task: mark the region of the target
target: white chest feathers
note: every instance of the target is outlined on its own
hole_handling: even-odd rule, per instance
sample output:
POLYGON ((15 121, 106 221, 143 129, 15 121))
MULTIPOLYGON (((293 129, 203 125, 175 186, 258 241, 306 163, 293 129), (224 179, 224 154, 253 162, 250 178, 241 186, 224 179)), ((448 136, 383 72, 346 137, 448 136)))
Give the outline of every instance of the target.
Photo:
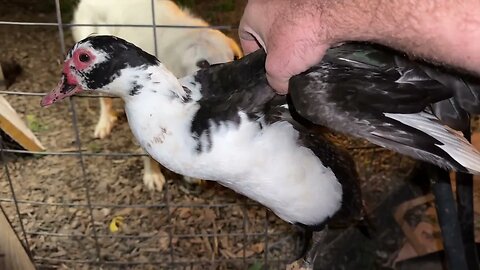
POLYGON ((148 106, 149 101, 145 101, 141 106, 135 107, 127 106, 126 110, 133 133, 144 149, 156 160, 164 166, 180 174, 192 177, 215 181, 268 207, 281 218, 292 223, 298 222, 307 225, 317 225, 335 213, 341 207, 342 188, 331 169, 324 166, 317 156, 309 149, 298 144, 298 132, 287 122, 278 122, 271 125, 264 125, 261 129, 258 122, 249 119, 240 111, 241 120, 240 124, 226 122, 210 127, 209 147, 203 151, 197 151, 199 140, 193 137, 190 129, 192 119, 198 109, 198 105, 177 105, 185 108, 177 108, 171 104, 168 109, 157 106, 148 106))

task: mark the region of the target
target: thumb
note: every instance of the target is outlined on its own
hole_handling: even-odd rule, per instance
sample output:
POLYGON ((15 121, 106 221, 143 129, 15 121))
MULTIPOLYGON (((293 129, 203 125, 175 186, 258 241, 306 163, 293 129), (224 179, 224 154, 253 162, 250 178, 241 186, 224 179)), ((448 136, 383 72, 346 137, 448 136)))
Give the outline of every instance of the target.
POLYGON ((269 46, 267 55, 266 64, 267 78, 270 85, 280 94, 286 94, 288 91, 288 83, 290 78, 305 71, 312 66, 319 63, 322 59, 329 46, 322 44, 312 44, 309 42, 288 42, 282 41, 284 43, 272 42, 272 46, 269 46))
POLYGON ((265 12, 265 3, 257 1, 248 1, 241 19, 239 25, 238 33, 242 49, 246 55, 255 51, 262 47, 265 49, 263 37, 265 33, 265 29, 269 24, 268 22, 262 14, 265 12))
POLYGON ((242 49, 243 49, 245 55, 249 54, 259 49, 260 48, 259 43, 256 39, 254 35, 248 32, 243 30, 239 30, 239 37, 242 49))

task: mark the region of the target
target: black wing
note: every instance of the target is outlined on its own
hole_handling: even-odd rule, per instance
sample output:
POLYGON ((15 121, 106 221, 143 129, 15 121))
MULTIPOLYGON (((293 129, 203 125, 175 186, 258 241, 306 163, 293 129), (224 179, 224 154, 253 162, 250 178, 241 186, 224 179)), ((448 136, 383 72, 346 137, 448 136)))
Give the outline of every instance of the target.
MULTIPOLYGON (((199 71, 195 76, 195 81, 200 84, 202 97, 199 101, 200 108, 192 124, 192 132, 197 136, 207 133, 211 122, 231 121, 237 124, 240 120, 237 112, 241 110, 246 113, 252 118, 262 117, 267 124, 279 121, 289 121, 299 132, 299 144, 311 149, 327 167, 331 168, 343 187, 342 207, 328 223, 340 226, 361 220, 364 215, 358 176, 354 162, 348 153, 327 140, 322 134, 322 129, 315 125, 311 124, 293 111, 289 112, 286 96, 277 95, 269 85, 266 79, 265 64, 266 55, 263 50, 259 50, 236 61, 217 65, 199 71)), ((200 144, 198 150, 203 149, 200 144)))
POLYGON ((337 131, 364 138, 378 145, 445 167, 465 171, 463 167, 443 149, 437 146, 444 145, 432 136, 418 129, 386 116, 385 113, 400 114, 412 114, 430 110, 432 104, 451 100, 450 104, 441 103, 434 106, 434 112, 443 120, 452 122, 458 126, 463 126, 468 119, 467 108, 470 112, 480 106, 480 101, 472 98, 473 93, 480 93, 479 85, 454 82, 449 81, 457 78, 438 69, 414 62, 395 52, 368 45, 347 44, 330 50, 320 64, 303 73, 292 78, 289 87, 295 109, 304 117, 316 124, 327 126, 337 131))
MULTIPOLYGON (((239 111, 246 113, 248 117, 256 119, 263 116, 269 108, 286 104, 286 100, 285 96, 278 96, 267 83, 264 65, 266 56, 262 49, 236 61, 215 65, 198 71, 195 76, 195 84, 200 87, 202 96, 198 103, 200 107, 192 122, 191 130, 193 135, 197 138, 204 136, 209 136, 208 132, 212 124, 216 124, 227 121, 234 123, 239 124, 240 120, 239 111)), ((202 150, 201 140, 199 140, 198 150, 202 150)))
POLYGON ((241 89, 246 92, 259 90, 266 93, 272 94, 272 88, 266 83, 265 66, 266 53, 260 49, 238 60, 225 63, 212 65, 208 68, 201 69, 195 73, 194 78, 195 82, 200 84, 202 96, 205 100, 213 96, 226 95, 237 92, 241 89))
MULTIPOLYGON (((413 91, 416 89, 424 90, 433 88, 440 89, 442 93, 434 95, 430 92, 427 94, 434 99, 443 100, 442 96, 447 92, 453 98, 451 103, 455 103, 453 111, 455 111, 459 108, 471 113, 480 113, 480 83, 478 79, 467 74, 461 74, 453 70, 448 70, 444 67, 434 66, 424 62, 412 61, 405 55, 399 52, 381 46, 361 43, 349 43, 338 47, 330 49, 325 56, 324 62, 330 63, 335 66, 342 66, 349 67, 366 71, 378 72, 392 83, 399 79, 398 84, 385 90, 388 91, 394 91, 388 95, 394 94, 398 89, 405 88, 403 84, 409 84, 413 91)), ((416 91, 419 96, 413 95, 413 98, 422 97, 424 91, 416 91)), ((369 76, 368 72, 364 76, 369 76)), ((410 92, 406 94, 412 96, 410 92)))

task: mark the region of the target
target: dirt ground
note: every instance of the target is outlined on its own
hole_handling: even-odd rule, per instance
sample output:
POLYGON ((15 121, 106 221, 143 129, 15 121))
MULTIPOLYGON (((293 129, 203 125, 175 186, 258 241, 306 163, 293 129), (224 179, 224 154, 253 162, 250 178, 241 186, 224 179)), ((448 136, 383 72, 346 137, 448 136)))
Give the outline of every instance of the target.
MULTIPOLYGON (((26 155, 8 155, 8 163, 0 169, 0 201, 18 232, 22 232, 13 202, 8 173, 17 200, 31 251, 39 269, 95 269, 99 265, 104 269, 151 269, 166 268, 195 269, 207 268, 226 269, 259 269, 266 259, 270 269, 284 268, 286 262, 296 254, 296 237, 290 226, 257 204, 214 183, 199 187, 186 186, 175 174, 168 174, 168 184, 164 193, 150 192, 142 185, 142 157, 106 156, 90 156, 26 155), (118 232, 112 232, 108 226, 116 216, 124 219, 118 232), (100 251, 100 264, 94 264, 100 251), (90 203, 86 195, 87 187, 89 192, 90 203), (94 208, 90 213, 89 204, 94 208)), ((64 102, 47 109, 39 108, 40 96, 6 95, 7 99, 29 125, 48 151, 74 151, 78 149, 76 129, 81 140, 81 149, 86 153, 142 153, 134 142, 124 116, 120 118, 111 135, 103 140, 93 139, 93 131, 99 112, 98 100, 90 98, 74 98, 72 103, 64 102), (76 113, 77 125, 73 124, 72 107, 76 113)), ((45 93, 56 85, 62 60, 57 26, 10 26, 0 25, 0 60, 14 60, 22 66, 23 73, 9 91, 45 93)), ((351 141, 338 137, 355 158, 362 182, 362 187, 367 208, 372 211, 393 191, 397 189, 415 165, 410 159, 368 145, 361 141, 351 141)), ((0 21, 55 22, 55 14, 51 12, 41 13, 0 2, 0 21)), ((194 9, 198 14, 208 16, 213 24, 237 25, 246 1, 236 1, 234 11, 212 13, 210 6, 215 1, 197 1, 198 5, 194 9)), ((372 250, 376 264, 389 269, 388 263, 404 238, 392 233, 390 250, 372 250)), ((73 43, 70 33, 65 29, 66 46, 70 47, 73 43)))

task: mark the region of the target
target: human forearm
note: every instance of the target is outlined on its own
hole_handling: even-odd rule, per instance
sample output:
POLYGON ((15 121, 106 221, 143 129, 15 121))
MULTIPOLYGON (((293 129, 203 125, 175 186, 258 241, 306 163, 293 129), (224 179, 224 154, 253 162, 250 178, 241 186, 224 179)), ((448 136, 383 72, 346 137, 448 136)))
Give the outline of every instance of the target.
POLYGON ((326 23, 331 26, 329 31, 332 43, 350 40, 360 40, 376 42, 402 50, 418 57, 422 57, 429 60, 450 65, 480 74, 480 0, 447 1, 427 0, 418 1, 412 0, 351 0, 349 1, 337 1, 329 8, 327 21, 319 21, 319 25, 326 23))

